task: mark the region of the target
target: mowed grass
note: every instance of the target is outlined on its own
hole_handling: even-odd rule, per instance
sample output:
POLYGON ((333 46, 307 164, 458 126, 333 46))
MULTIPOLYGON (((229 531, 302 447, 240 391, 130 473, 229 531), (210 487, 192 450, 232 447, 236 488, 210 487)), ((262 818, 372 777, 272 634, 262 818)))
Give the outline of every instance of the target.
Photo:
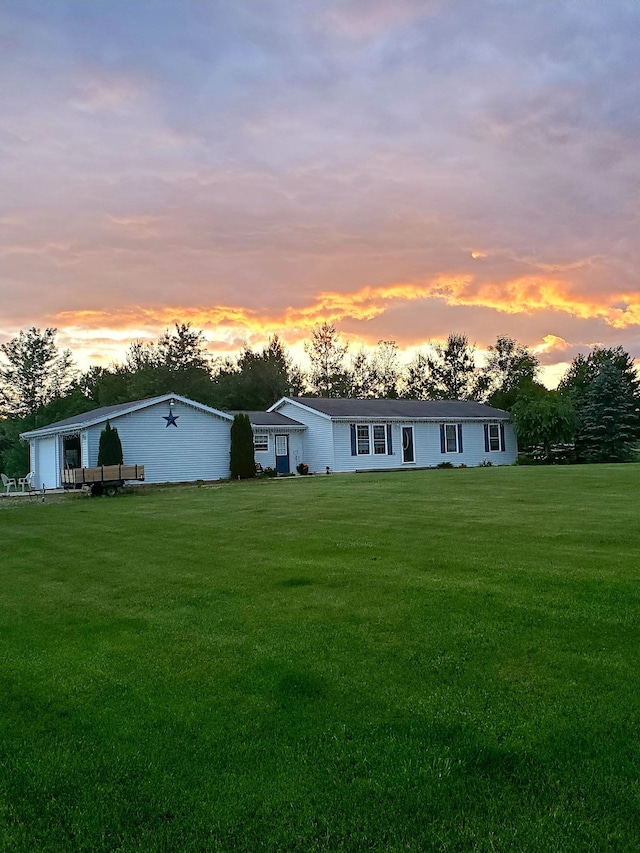
POLYGON ((551 468, 499 468, 306 478, 151 491, 123 497, 0 506, 2 559, 0 563, 0 850, 13 851, 630 851, 640 848, 639 643, 640 465, 551 468))

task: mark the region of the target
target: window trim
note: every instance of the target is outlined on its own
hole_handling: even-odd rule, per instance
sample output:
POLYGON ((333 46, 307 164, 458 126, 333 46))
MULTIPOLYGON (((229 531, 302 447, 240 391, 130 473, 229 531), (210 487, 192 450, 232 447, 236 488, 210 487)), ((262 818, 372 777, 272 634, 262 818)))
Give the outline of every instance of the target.
POLYGON ((371 424, 370 427, 372 439, 373 455, 377 456, 388 455, 387 436, 387 428, 386 424, 382 424, 371 424), (375 433, 376 429, 382 430, 383 444, 383 450, 381 451, 376 450, 376 442, 375 433))
POLYGON ((505 452, 506 448, 506 439, 503 422, 486 423, 486 437, 485 452, 493 453, 494 452, 505 452), (497 430, 497 447, 493 448, 491 446, 492 439, 491 434, 492 427, 497 430))
POLYGON ((356 424, 356 456, 367 456, 371 455, 371 442, 370 425, 365 423, 366 424, 356 424), (364 444, 366 440, 366 451, 361 451, 360 446, 361 440, 364 444), (366 439, 363 435, 361 439, 360 430, 366 430, 366 439))
POLYGON ((262 453, 263 452, 269 452, 269 432, 255 432, 254 435, 254 451, 262 453), (266 441, 259 446, 258 443, 258 438, 264 438, 266 441))
POLYGON ((498 423, 488 423, 488 452, 501 452, 502 449, 501 444, 500 428, 498 423), (494 438, 491 433, 494 427, 497 432, 494 438), (497 447, 492 447, 492 441, 497 441, 497 447))
POLYGON ((457 423, 444 423, 444 453, 459 453, 459 432, 457 423), (447 431, 450 427, 453 431, 455 442, 455 448, 450 450, 448 447, 448 440, 447 431))
POLYGON ((385 423, 356 423, 356 456, 389 456, 389 442, 388 425, 385 423), (366 441, 367 451, 360 451, 361 442, 364 447, 366 441), (375 435, 376 430, 380 430, 382 434, 376 438, 375 435), (376 451, 376 442, 380 449, 376 451), (364 434, 366 429, 366 439, 364 434), (384 445, 381 444, 384 440, 384 445))

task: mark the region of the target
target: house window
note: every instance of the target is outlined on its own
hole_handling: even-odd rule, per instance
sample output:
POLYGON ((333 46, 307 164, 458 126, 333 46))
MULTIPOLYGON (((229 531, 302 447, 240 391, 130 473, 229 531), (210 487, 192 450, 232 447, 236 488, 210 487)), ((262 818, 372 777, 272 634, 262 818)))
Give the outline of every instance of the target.
POLYGON ((457 425, 453 424, 445 424, 445 452, 450 453, 458 453, 458 434, 457 425))
POLYGON ((350 443, 352 456, 365 455, 393 455, 393 449, 392 428, 390 424, 359 424, 351 423, 350 428, 350 443))
POLYGON ((489 424, 489 451, 501 451, 500 441, 499 424, 489 424))
POLYGON ((269 439, 268 434, 262 433, 255 433, 254 436, 254 450, 257 452, 267 452, 269 448, 269 439))
POLYGON ((387 431, 385 425, 373 425, 373 437, 374 455, 387 455, 387 450, 386 437, 387 431))
POLYGON ((505 439, 505 430, 504 423, 492 424, 485 424, 485 451, 487 452, 504 451, 506 446, 505 439))
POLYGON ((369 426, 367 425, 357 425, 357 455, 370 455, 369 426))

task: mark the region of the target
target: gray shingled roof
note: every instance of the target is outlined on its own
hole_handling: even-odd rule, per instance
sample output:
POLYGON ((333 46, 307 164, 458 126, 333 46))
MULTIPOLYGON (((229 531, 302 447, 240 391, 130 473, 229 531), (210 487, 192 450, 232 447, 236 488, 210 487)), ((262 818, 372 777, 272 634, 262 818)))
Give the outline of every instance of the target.
POLYGON ((232 415, 239 414, 246 414, 249 418, 252 425, 257 426, 280 426, 285 427, 306 429, 305 425, 277 412, 253 411, 228 411, 227 413, 232 415))
POLYGON ((319 398, 304 398, 296 397, 291 400, 334 418, 391 418, 451 420, 472 418, 483 419, 502 419, 507 420, 510 415, 506 412, 475 401, 455 401, 451 400, 433 401, 379 399, 319 398))
POLYGON ((127 410, 140 404, 143 401, 135 401, 109 406, 105 406, 58 421, 37 429, 31 430, 28 434, 39 431, 40 429, 53 430, 63 429, 69 427, 74 427, 81 428, 86 424, 101 420, 127 410))

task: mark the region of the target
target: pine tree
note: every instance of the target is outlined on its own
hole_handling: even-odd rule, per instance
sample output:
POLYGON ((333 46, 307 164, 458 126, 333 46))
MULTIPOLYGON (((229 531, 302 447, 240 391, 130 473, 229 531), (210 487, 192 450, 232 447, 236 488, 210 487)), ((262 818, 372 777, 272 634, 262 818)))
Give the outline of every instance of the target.
POLYGON ((105 427, 102 431, 100 436, 98 456, 97 462, 98 466, 109 465, 118 465, 123 464, 123 453, 122 446, 117 429, 111 427, 108 420, 105 427))
POLYGON ((234 418, 231 429, 230 471, 232 479, 248 479, 256 476, 256 468, 252 427, 248 416, 244 414, 237 414, 234 418))
POLYGON ((343 344, 341 337, 334 324, 325 323, 313 329, 311 341, 305 343, 304 347, 309 359, 311 367, 308 378, 312 392, 317 396, 334 398, 348 396, 349 390, 349 374, 344 361, 348 348, 348 344, 343 344))
POLYGON ((632 358, 621 346, 613 348, 595 348, 588 356, 578 355, 559 384, 559 390, 571 399, 577 415, 577 423, 574 441, 578 461, 622 461, 633 457, 633 447, 640 437, 640 383, 632 358))
POLYGON ((610 363, 605 363, 592 381, 586 393, 582 410, 581 433, 586 461, 592 462, 627 462, 635 458, 635 451, 638 434, 638 424, 637 401, 622 373, 610 363))

